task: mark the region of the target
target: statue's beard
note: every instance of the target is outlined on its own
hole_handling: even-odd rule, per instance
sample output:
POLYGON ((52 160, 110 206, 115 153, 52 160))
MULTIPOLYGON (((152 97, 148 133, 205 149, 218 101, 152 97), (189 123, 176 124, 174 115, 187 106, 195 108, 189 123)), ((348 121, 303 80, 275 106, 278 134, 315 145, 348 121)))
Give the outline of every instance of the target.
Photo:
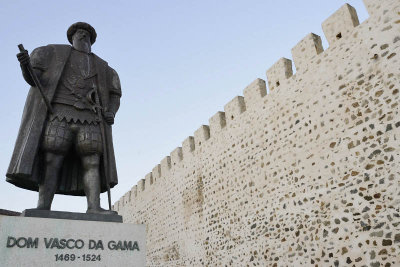
POLYGON ((86 41, 87 40, 83 38, 81 39, 74 39, 73 42, 73 46, 76 50, 89 53, 90 51, 91 53, 91 47, 90 43, 86 41))

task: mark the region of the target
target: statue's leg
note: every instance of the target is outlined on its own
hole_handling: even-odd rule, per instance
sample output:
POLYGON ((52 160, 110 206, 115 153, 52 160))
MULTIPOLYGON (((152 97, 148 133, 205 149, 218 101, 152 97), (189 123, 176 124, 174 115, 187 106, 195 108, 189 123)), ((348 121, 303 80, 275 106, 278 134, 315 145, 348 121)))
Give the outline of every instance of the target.
POLYGON ((83 178, 84 189, 87 199, 88 206, 87 213, 115 214, 115 212, 102 209, 100 206, 101 179, 100 175, 101 157, 103 149, 100 129, 99 125, 88 124, 86 123, 79 126, 77 137, 77 144, 76 149, 81 156, 84 175, 83 178))
POLYGON ((100 209, 100 177, 99 173, 100 161, 100 156, 97 154, 93 154, 91 155, 86 155, 82 156, 82 163, 84 174, 83 179, 84 189, 87 199, 88 207, 88 211, 95 211, 100 209))
POLYGON ((40 209, 50 210, 54 195, 57 189, 58 177, 59 171, 63 163, 64 155, 51 153, 50 151, 45 154, 45 173, 43 181, 39 185, 39 198, 37 208, 40 209))
POLYGON ((50 210, 54 195, 57 189, 59 174, 65 156, 72 144, 72 133, 68 123, 64 121, 58 121, 57 119, 52 121, 48 121, 45 129, 43 138, 42 149, 44 152, 44 175, 39 185, 39 192, 38 209, 43 209, 50 210))

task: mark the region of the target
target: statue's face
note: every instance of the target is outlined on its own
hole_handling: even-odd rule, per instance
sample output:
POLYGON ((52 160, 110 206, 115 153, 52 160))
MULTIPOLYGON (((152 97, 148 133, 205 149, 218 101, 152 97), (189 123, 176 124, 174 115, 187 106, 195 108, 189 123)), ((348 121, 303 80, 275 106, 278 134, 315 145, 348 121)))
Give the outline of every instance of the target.
POLYGON ((82 46, 91 48, 89 47, 91 46, 90 37, 90 33, 87 31, 83 29, 78 29, 74 34, 72 37, 73 45, 75 47, 82 47, 82 46))

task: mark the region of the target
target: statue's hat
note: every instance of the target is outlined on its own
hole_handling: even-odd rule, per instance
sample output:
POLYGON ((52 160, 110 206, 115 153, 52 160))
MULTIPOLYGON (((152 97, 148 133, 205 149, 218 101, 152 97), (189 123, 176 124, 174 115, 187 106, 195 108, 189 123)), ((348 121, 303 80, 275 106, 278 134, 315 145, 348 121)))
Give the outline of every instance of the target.
POLYGON ((72 45, 72 37, 77 30, 79 29, 83 29, 89 32, 90 34, 90 40, 92 45, 95 41, 97 36, 95 29, 89 24, 84 22, 76 22, 69 27, 67 31, 67 36, 68 40, 72 45))

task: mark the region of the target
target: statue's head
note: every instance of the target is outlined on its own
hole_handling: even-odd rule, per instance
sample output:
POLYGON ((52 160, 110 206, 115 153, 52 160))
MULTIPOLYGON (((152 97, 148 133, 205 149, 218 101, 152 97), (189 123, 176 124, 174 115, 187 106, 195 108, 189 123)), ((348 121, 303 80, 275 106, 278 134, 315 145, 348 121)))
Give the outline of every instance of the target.
POLYGON ((67 31, 67 34, 68 40, 73 46, 75 48, 83 51, 90 52, 91 48, 91 45, 95 42, 97 35, 95 30, 92 26, 87 23, 83 22, 78 22, 73 24, 72 24, 67 31))

